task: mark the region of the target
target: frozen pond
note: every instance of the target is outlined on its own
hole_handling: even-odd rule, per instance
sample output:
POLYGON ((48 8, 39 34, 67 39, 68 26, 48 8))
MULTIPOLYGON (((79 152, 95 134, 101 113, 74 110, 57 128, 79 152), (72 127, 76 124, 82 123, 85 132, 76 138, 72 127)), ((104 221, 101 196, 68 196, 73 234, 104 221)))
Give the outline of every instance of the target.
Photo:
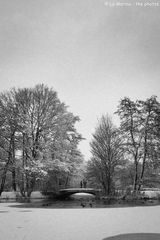
POLYGON ((24 207, 24 204, 16 203, 0 203, 0 227, 1 239, 6 240, 36 240, 34 239, 43 240, 48 240, 52 239, 57 240, 101 240, 118 234, 133 233, 160 233, 160 229, 159 226, 160 222, 159 218, 160 214, 160 206, 145 207, 113 208, 38 208, 24 207))

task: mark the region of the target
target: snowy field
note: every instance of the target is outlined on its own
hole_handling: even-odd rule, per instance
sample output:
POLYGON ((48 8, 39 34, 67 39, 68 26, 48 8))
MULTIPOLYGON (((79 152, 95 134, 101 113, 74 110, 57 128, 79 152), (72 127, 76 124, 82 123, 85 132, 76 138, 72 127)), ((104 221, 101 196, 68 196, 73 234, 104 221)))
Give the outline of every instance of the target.
POLYGON ((17 207, 21 204, 13 203, 0 203, 0 239, 5 240, 70 240, 101 240, 107 237, 113 236, 118 234, 142 232, 149 233, 160 233, 160 206, 147 207, 113 208, 107 208, 91 209, 87 208, 73 209, 53 209, 29 208, 17 207))

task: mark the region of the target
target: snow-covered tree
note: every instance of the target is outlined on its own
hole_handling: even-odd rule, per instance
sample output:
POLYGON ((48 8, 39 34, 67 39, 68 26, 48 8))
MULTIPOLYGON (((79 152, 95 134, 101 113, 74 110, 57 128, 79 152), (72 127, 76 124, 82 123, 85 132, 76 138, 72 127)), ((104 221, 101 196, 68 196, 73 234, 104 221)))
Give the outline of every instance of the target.
MULTIPOLYGON (((8 159, 13 158, 10 160, 5 159, 4 175, 9 169, 9 164, 12 165, 12 173, 13 171, 13 165, 16 170, 14 172, 16 181, 23 195, 27 194, 29 197, 33 190, 38 179, 42 179, 52 171, 57 169, 61 172, 66 172, 68 177, 74 170, 77 163, 77 159, 76 155, 80 156, 81 155, 77 148, 79 142, 82 138, 80 134, 78 134, 75 128, 75 123, 80 119, 67 111, 67 106, 59 100, 56 92, 51 88, 49 88, 41 84, 31 88, 14 89, 9 92, 5 93, 1 97, 1 103, 0 107, 1 115, 1 123, 0 132, 5 128, 5 135, 6 133, 6 127, 11 141, 4 145, 8 150, 8 159), (21 153, 16 162, 15 160, 15 150, 21 153), (12 95, 12 98, 7 96, 12 95)), ((5 179, 1 178, 4 186, 5 179)))

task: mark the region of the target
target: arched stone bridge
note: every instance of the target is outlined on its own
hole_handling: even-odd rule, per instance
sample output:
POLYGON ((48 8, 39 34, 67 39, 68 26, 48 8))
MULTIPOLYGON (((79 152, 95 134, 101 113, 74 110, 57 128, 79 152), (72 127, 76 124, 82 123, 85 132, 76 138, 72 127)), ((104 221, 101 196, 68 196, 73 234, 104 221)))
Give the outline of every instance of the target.
POLYGON ((65 189, 61 189, 59 192, 59 196, 62 198, 67 198, 71 195, 77 193, 85 193, 94 194, 95 196, 100 195, 98 194, 102 191, 100 189, 88 188, 69 188, 65 189))

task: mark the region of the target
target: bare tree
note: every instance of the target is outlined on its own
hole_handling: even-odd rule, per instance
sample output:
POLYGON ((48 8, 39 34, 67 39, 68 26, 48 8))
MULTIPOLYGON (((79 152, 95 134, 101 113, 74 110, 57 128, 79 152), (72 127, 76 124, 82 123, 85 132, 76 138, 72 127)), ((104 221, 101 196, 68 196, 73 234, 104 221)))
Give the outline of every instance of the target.
POLYGON ((160 110, 159 112, 160 105, 157 100, 155 96, 153 96, 145 101, 138 100, 134 102, 127 98, 126 97, 120 101, 117 112, 120 117, 121 123, 120 129, 122 137, 124 141, 123 145, 125 154, 128 156, 128 159, 134 162, 135 169, 134 174, 134 185, 133 187, 134 191, 138 191, 143 183, 146 165, 146 163, 152 161, 156 162, 159 161, 159 145, 160 141, 159 134, 157 134, 160 125, 159 122, 160 110))
POLYGON ((88 171, 90 176, 94 176, 98 182, 100 182, 106 194, 111 194, 113 189, 114 183, 115 170, 118 165, 121 164, 121 160, 123 156, 123 154, 121 148, 121 142, 122 142, 119 136, 118 131, 114 126, 111 119, 107 114, 106 116, 102 116, 102 117, 99 122, 94 134, 93 133, 93 138, 90 144, 91 146, 91 152, 93 156, 88 165, 88 171))

